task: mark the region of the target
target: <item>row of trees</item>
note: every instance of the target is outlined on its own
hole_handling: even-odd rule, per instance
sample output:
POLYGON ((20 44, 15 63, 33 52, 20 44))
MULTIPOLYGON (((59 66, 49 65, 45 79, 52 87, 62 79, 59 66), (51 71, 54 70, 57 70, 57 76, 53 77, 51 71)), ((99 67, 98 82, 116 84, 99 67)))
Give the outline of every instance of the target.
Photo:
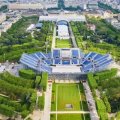
POLYGON ((16 77, 7 72, 0 74, 0 79, 5 81, 11 84, 14 84, 16 86, 20 86, 28 88, 33 88, 34 86, 34 81, 25 79, 24 78, 16 77))
POLYGON ((5 115, 11 117, 15 114, 14 111, 15 109, 14 108, 4 104, 0 104, 0 113, 5 115))
POLYGON ((98 113, 100 117, 100 120, 108 120, 108 117, 105 104, 104 103, 101 99, 96 99, 96 104, 98 113))
POLYGON ((23 99, 21 100, 29 98, 30 96, 34 91, 35 90, 30 89, 20 86, 19 87, 9 83, 3 80, 0 80, 0 89, 1 93, 6 95, 10 97, 10 98, 14 100, 19 99, 23 99))
POLYGON ((108 5, 101 2, 98 2, 98 6, 103 9, 105 10, 109 10, 113 12, 114 14, 119 13, 120 13, 120 10, 112 8, 112 7, 108 5))
POLYGON ((8 106, 10 106, 14 108, 14 111, 20 112, 21 110, 21 106, 20 102, 18 102, 10 100, 10 98, 0 96, 0 104, 4 104, 8 106))
POLYGON ((3 33, 2 34, 0 38, 0 44, 3 45, 11 45, 9 46, 16 44, 21 44, 29 42, 33 41, 32 40, 30 33, 29 34, 26 30, 29 25, 35 23, 37 23, 38 19, 38 18, 37 16, 34 16, 30 17, 24 17, 12 25, 11 27, 7 32, 3 33))
POLYGON ((37 51, 41 51, 44 52, 46 48, 46 42, 47 40, 48 51, 51 50, 51 46, 52 40, 53 31, 54 23, 50 22, 43 22, 43 25, 41 30, 39 31, 34 31, 34 38, 30 35, 32 34, 26 31, 27 27, 31 24, 34 24, 38 22, 38 17, 34 16, 30 16, 32 17, 24 17, 18 21, 19 22, 13 24, 11 28, 5 33, 2 33, 2 36, 0 38, 0 62, 4 62, 5 60, 14 61, 18 61, 22 53, 26 52, 27 53, 32 53, 37 51))
POLYGON ((88 18, 87 16, 87 19, 88 23, 93 24, 97 25, 96 26, 96 28, 95 33, 90 37, 94 39, 90 39, 94 42, 98 42, 94 40, 100 40, 100 39, 104 41, 105 42, 110 43, 108 44, 113 44, 119 46, 120 44, 120 39, 119 41, 120 36, 119 33, 120 31, 115 28, 109 23, 102 19, 88 18))
POLYGON ((98 79, 98 83, 101 83, 102 84, 105 79, 109 79, 116 76, 117 74, 117 69, 115 68, 110 69, 112 70, 107 70, 100 72, 99 72, 95 74, 97 79, 98 79))
MULTIPOLYGON (((112 82, 114 81, 111 79, 116 79, 115 77, 117 73, 117 69, 110 69, 112 70, 108 70, 100 72, 93 74, 95 73, 88 73, 87 78, 88 78, 88 82, 93 92, 93 95, 95 99, 98 112, 99 115, 101 120, 107 120, 108 118, 107 113, 111 113, 111 110, 113 113, 114 108, 113 110, 113 105, 111 104, 111 100, 113 104, 113 100, 115 96, 115 98, 119 95, 117 94, 118 92, 116 93, 110 92, 115 90, 112 87, 116 85, 116 88, 118 84, 118 80, 116 84, 112 82), (98 95, 97 97, 95 90, 97 89, 99 90, 101 94, 100 98, 98 98, 98 95)), ((119 91, 119 89, 117 88, 115 89, 119 91)))
POLYGON ((0 12, 6 12, 8 10, 7 5, 4 5, 0 7, 0 12))
POLYGON ((25 117, 31 112, 35 109, 36 103, 37 94, 35 90, 32 88, 35 87, 35 82, 34 80, 26 79, 20 77, 16 77, 7 72, 5 73, 0 74, 0 94, 3 96, 0 96, 0 105, 4 105, 2 106, 0 106, 0 113, 10 117, 15 115, 17 114, 21 114, 23 118, 24 117, 25 117))
POLYGON ((86 52, 93 51, 103 54, 109 53, 112 54, 117 61, 120 60, 120 56, 119 51, 120 53, 120 48, 118 46, 120 41, 119 38, 120 40, 119 30, 116 29, 112 26, 103 20, 94 18, 88 18, 87 16, 87 23, 83 23, 85 22, 71 22, 71 26, 76 39, 76 40, 78 47, 79 47, 86 52), (94 24, 96 26, 96 30, 95 31, 91 31, 88 27, 87 24, 88 23, 90 24, 94 24))

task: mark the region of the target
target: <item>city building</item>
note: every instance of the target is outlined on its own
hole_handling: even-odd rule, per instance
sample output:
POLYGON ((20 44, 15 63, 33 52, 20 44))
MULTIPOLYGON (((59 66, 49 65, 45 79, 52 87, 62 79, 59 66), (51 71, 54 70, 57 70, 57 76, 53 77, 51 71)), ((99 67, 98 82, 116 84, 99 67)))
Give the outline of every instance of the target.
POLYGON ((17 2, 15 3, 9 3, 9 4, 8 6, 10 10, 23 10, 34 9, 32 10, 41 9, 56 8, 58 7, 58 0, 49 0, 51 1, 45 0, 17 0, 17 2))
POLYGON ((113 17, 113 13, 111 11, 107 10, 108 11, 103 11, 102 14, 104 19, 113 17))
POLYGON ((81 15, 74 13, 68 14, 70 13, 66 14, 68 13, 63 13, 59 14, 49 14, 45 16, 41 16, 39 17, 39 21, 58 21, 62 20, 69 21, 78 21, 85 22, 86 20, 86 19, 85 15, 81 15))
POLYGON ((111 24, 117 23, 119 21, 115 18, 109 18, 105 20, 111 24))
POLYGON ((117 22, 112 24, 116 29, 120 30, 120 22, 117 22))
POLYGON ((64 0, 65 7, 78 7, 78 6, 84 9, 88 8, 87 7, 87 1, 89 0, 64 0))
POLYGON ((96 1, 89 1, 87 5, 87 8, 90 9, 98 9, 98 2, 96 1))
POLYGON ((108 22, 114 27, 119 30, 120 30, 120 23, 118 19, 114 18, 109 18, 105 20, 108 22))
POLYGON ((11 10, 21 10, 34 9, 43 9, 43 5, 40 3, 35 4, 27 3, 9 3, 8 8, 11 10))
POLYGON ((0 13, 0 24, 6 20, 6 14, 2 13, 0 13))

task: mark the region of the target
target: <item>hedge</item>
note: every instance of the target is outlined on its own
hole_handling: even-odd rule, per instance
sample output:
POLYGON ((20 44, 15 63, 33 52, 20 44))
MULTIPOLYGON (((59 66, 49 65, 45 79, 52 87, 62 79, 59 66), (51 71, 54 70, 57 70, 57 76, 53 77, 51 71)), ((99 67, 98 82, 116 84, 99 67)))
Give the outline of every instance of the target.
POLYGON ((41 81, 40 86, 45 92, 47 88, 48 73, 47 72, 42 72, 42 77, 41 81))
POLYGON ((35 92, 31 95, 30 100, 30 111, 32 112, 34 109, 36 105, 37 93, 35 92))
POLYGON ((110 114, 111 110, 111 106, 106 95, 104 94, 103 96, 102 94, 102 98, 106 107, 107 112, 109 112, 110 114))
POLYGON ((39 88, 40 86, 41 76, 36 76, 35 84, 36 88, 39 88))
POLYGON ((20 86, 29 88, 33 88, 34 86, 34 81, 32 80, 25 79, 21 77, 18 77, 14 76, 7 72, 0 74, 0 79, 5 81, 11 84, 14 84, 16 86, 20 86))
POLYGON ((26 69, 28 70, 24 69, 20 69, 22 70, 19 70, 19 75, 24 78, 29 79, 35 79, 36 74, 35 73, 34 71, 29 69, 30 70, 26 69))
POLYGON ((24 118, 28 116, 30 112, 27 110, 25 110, 21 112, 22 119, 23 118, 24 118))
POLYGON ((14 108, 16 111, 20 112, 21 110, 21 104, 17 102, 13 101, 9 100, 11 99, 5 98, 0 96, 0 104, 4 104, 14 108))
POLYGON ((120 111, 118 112, 117 112, 116 116, 116 120, 120 120, 120 111))
POLYGON ((87 75, 89 86, 90 84, 91 89, 94 89, 98 87, 96 86, 98 86, 96 81, 94 77, 93 78, 93 73, 88 73, 87 75))
POLYGON ((14 115, 14 111, 15 111, 14 107, 11 107, 7 105, 1 104, 0 105, 0 113, 5 115, 11 117, 14 115))
POLYGON ((100 120, 108 120, 108 116, 106 111, 106 107, 104 103, 101 99, 95 99, 96 103, 97 110, 100 117, 100 120))
POLYGON ((112 70, 101 71, 103 72, 96 73, 96 77, 97 75, 99 80, 103 80, 111 78, 115 76, 116 76, 117 72, 117 69, 115 68, 110 69, 112 70))
POLYGON ((44 103, 45 99, 44 94, 43 95, 38 97, 38 106, 40 109, 41 110, 45 109, 44 108, 44 103))

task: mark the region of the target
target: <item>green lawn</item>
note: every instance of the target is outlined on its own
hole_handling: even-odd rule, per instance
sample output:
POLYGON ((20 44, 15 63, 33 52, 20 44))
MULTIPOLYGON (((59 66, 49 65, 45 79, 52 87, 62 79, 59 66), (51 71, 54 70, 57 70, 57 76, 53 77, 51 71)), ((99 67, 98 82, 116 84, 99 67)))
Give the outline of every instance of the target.
POLYGON ((87 105, 86 99, 84 93, 84 92, 82 84, 53 84, 52 95, 52 102, 51 109, 52 111, 56 111, 57 108, 57 111, 67 111, 65 110, 69 111, 72 110, 70 111, 75 111, 85 109, 83 110, 88 110, 87 105), (66 106, 66 104, 71 104, 73 108, 72 109, 68 109, 64 106, 66 106), (57 107, 56 109, 56 105, 57 103, 57 107), (80 95, 79 93, 80 91, 80 95))
POLYGON ((71 48, 72 47, 71 42, 70 38, 69 40, 67 40, 69 39, 65 40, 56 39, 56 47, 59 48, 71 48))
POLYGON ((68 109, 65 108, 66 104, 72 104, 73 108, 74 109, 69 109, 72 110, 80 110, 80 99, 78 85, 74 84, 60 84, 62 85, 58 85, 57 88, 57 92, 58 96, 57 94, 58 98, 57 96, 57 103, 58 101, 57 105, 58 103, 57 110, 62 111, 60 110, 70 110, 68 109))
MULTIPOLYGON (((85 117, 85 120, 90 120, 90 118, 89 114, 83 116, 82 114, 58 114, 57 116, 57 120, 84 120, 85 117)), ((56 120, 56 115, 54 114, 55 115, 51 115, 51 119, 49 120, 56 120)))

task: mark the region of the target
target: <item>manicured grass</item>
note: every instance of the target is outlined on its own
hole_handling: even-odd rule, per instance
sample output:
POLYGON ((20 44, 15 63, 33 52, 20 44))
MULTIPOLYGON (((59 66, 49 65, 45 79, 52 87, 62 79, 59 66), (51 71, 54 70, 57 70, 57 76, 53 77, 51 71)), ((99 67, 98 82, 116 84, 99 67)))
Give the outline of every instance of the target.
POLYGON ((52 100, 51 109, 52 111, 56 111, 56 103, 57 105, 57 111, 71 111, 69 110, 74 111, 85 110, 87 111, 88 109, 86 99, 84 92, 84 90, 82 84, 53 84, 52 93, 52 100), (71 104, 73 108, 72 109, 68 109, 64 106, 66 106, 66 104, 71 104), (79 93, 80 91, 80 95, 79 93))
POLYGON ((58 95, 57 100, 57 109, 58 111, 65 110, 80 110, 80 99, 78 85, 76 84, 60 84, 62 85, 58 85, 57 88, 57 97, 58 95), (66 109, 66 104, 71 104, 73 108, 71 109, 66 109))
MULTIPOLYGON (((89 114, 84 115, 84 118, 82 114, 58 114, 57 116, 57 120, 84 120, 85 117, 85 120, 90 120, 90 118, 89 114)), ((55 115, 51 115, 51 119, 49 120, 56 120, 56 115, 54 114, 55 115)))
POLYGON ((68 40, 64 40, 56 39, 56 47, 59 48, 71 48, 72 47, 71 42, 71 40, 69 38, 68 40))

